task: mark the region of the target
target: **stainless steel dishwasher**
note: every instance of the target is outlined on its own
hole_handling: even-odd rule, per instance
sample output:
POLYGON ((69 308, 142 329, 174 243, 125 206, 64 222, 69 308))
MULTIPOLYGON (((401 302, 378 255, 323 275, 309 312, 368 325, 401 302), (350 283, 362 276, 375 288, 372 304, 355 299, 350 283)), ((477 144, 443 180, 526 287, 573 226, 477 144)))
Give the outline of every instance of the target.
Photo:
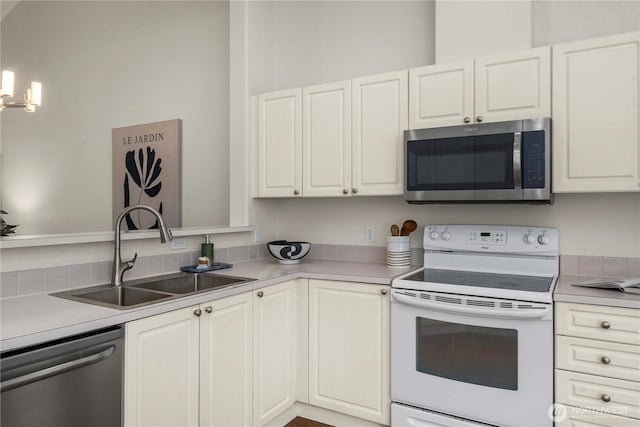
POLYGON ((24 349, 1 354, 0 419, 1 427, 32 427, 36 426, 57 427, 116 427, 122 425, 123 343, 123 329, 119 326, 24 349))

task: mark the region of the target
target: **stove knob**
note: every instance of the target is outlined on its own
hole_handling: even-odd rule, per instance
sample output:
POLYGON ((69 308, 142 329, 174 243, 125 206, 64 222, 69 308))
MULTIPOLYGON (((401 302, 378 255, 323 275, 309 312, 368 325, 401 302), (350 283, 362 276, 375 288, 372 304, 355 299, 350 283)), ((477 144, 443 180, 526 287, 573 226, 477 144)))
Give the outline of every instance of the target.
POLYGON ((432 240, 438 240, 440 236, 438 232, 434 230, 429 233, 429 238, 432 240))
POLYGON ((451 239, 451 233, 447 231, 444 231, 441 235, 441 237, 443 241, 447 241, 451 239))
POLYGON ((549 239, 547 235, 546 235, 544 231, 543 234, 539 235, 537 239, 538 243, 541 245, 545 245, 549 243, 549 239))
POLYGON ((524 236, 523 239, 524 243, 528 244, 532 244, 535 243, 536 240, 534 235, 530 232, 524 236))

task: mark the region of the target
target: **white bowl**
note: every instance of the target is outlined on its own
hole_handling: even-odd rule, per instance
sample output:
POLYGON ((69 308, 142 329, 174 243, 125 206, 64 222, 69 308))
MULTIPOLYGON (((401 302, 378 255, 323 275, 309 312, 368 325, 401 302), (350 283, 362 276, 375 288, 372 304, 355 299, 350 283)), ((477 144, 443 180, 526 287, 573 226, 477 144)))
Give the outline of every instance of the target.
POLYGON ((267 246, 268 250, 272 256, 273 256, 282 264, 297 264, 301 258, 307 255, 310 249, 310 242, 289 242, 284 240, 268 242, 267 246))

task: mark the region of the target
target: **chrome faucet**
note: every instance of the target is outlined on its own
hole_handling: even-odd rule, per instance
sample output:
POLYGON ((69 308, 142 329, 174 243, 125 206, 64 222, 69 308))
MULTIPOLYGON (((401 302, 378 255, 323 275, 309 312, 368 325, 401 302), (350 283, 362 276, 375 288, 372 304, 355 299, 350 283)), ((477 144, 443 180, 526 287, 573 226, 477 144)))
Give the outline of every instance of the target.
POLYGON ((112 285, 119 286, 122 284, 124 272, 134 267, 135 262, 137 258, 137 251, 132 259, 123 262, 120 249, 121 231, 121 223, 123 218, 130 212, 134 210, 145 210, 153 214, 156 218, 158 222, 161 242, 164 243, 173 239, 171 232, 166 225, 160 213, 159 213, 154 209, 146 205, 139 204, 130 206, 121 211, 115 221, 115 237, 114 258, 112 274, 112 285))

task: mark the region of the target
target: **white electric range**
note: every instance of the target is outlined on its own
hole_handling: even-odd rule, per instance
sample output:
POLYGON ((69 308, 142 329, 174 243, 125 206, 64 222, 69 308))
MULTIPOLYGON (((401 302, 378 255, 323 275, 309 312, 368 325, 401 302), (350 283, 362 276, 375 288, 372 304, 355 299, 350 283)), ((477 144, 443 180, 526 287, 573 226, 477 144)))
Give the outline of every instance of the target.
POLYGON ((431 225, 424 229, 424 268, 393 280, 391 316, 392 320, 392 426, 479 426, 483 425, 536 427, 553 426, 548 414, 553 402, 553 317, 552 296, 559 272, 558 233, 554 228, 534 227, 471 225, 431 225))

